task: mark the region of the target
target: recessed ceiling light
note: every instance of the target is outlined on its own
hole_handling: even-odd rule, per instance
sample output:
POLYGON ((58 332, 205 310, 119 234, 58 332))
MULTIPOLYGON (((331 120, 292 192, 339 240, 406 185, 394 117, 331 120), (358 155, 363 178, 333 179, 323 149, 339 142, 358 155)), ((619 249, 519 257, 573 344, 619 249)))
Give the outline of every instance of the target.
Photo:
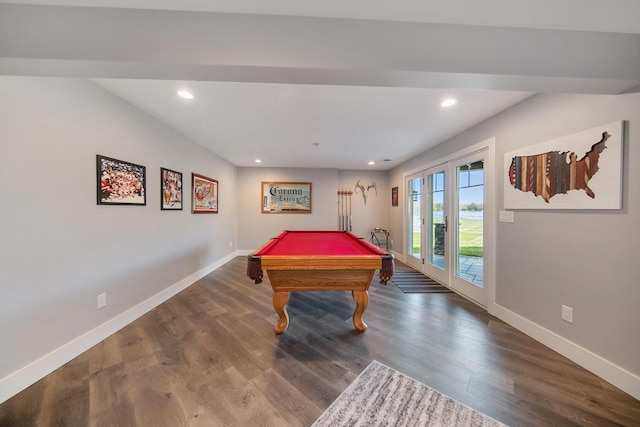
POLYGON ((255 162, 256 163, 260 163, 263 162, 259 159, 256 159, 255 162))
POLYGON ((369 165, 373 165, 376 163, 373 161, 369 161, 368 163, 369 165))
POLYGON ((458 102, 454 99, 452 98, 448 98, 450 99, 447 99, 441 103, 441 106, 447 108, 445 107, 450 107, 456 104, 458 102))
POLYGON ((187 99, 193 99, 194 97, 194 95, 190 92, 186 90, 180 90, 176 93, 181 97, 187 99))

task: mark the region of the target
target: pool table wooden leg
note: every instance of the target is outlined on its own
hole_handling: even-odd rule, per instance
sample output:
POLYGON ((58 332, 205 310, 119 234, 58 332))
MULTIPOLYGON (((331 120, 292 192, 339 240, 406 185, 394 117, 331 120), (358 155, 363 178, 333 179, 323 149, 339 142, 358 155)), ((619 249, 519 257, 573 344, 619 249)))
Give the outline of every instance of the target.
POLYGON ((352 291, 352 296, 355 302, 356 302, 356 306, 353 317, 353 322, 356 329, 360 332, 364 332, 367 328, 366 323, 362 320, 362 316, 368 305, 368 291, 364 290, 365 291, 352 291))
POLYGON ((279 319, 275 326, 275 330, 276 334, 281 334, 287 330, 289 322, 289 317, 285 306, 288 301, 289 296, 289 292, 281 292, 277 291, 279 292, 274 292, 273 299, 273 306, 275 310, 279 317, 279 319))

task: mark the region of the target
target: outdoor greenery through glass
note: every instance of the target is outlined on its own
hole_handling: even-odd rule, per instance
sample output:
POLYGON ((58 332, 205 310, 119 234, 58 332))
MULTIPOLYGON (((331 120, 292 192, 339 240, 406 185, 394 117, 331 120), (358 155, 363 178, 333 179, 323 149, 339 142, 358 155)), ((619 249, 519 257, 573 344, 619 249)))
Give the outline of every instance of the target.
POLYGON ((459 215, 458 244, 458 253, 461 255, 483 257, 483 216, 484 194, 484 177, 483 160, 458 167, 458 193, 459 215))
POLYGON ((421 258, 421 231, 420 220, 416 224, 415 218, 421 218, 421 178, 419 177, 409 181, 408 196, 409 194, 410 225, 412 229, 411 255, 417 258, 421 258))
MULTIPOLYGON (((471 165, 462 166, 459 171, 459 195, 460 211, 458 244, 460 255, 483 257, 483 203, 484 175, 482 167, 482 162, 477 162, 471 165)), ((433 217, 433 230, 431 230, 431 246, 435 244, 435 226, 444 222, 444 173, 436 173, 429 176, 428 186, 432 203, 433 217)), ((419 216, 421 199, 419 192, 419 178, 410 182, 411 188, 415 191, 412 203, 412 214, 419 216)), ((414 256, 420 257, 420 230, 418 222, 413 231, 412 247, 414 256)))

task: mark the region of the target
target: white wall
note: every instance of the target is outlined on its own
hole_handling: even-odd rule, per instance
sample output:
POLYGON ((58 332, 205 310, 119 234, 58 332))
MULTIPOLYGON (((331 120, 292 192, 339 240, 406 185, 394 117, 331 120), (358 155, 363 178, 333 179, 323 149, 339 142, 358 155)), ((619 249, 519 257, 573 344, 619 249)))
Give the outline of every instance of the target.
POLYGON ((372 229, 377 227, 387 229, 389 225, 388 222, 388 215, 391 204, 391 191, 388 184, 388 172, 384 171, 354 171, 340 170, 338 180, 338 188, 353 191, 351 204, 352 216, 352 231, 356 234, 368 240, 370 239, 372 229), (365 187, 374 183, 376 184, 376 189, 369 189, 366 205, 360 189, 355 190, 355 186, 358 181, 365 187))
POLYGON ((336 169, 261 168, 238 168, 238 210, 239 214, 238 247, 246 252, 255 250, 284 230, 335 229, 337 224, 337 179, 338 173, 336 169), (261 182, 312 182, 312 212, 308 214, 297 213, 277 214, 270 214, 262 213, 261 182))
MULTIPOLYGON (((497 211, 503 210, 503 187, 506 176, 502 159, 505 152, 528 146, 618 120, 629 120, 628 133, 624 148, 623 209, 610 211, 532 210, 516 211, 514 224, 496 222, 496 305, 489 310, 638 398, 640 394, 640 313, 638 306, 640 295, 638 256, 640 252, 640 194, 636 188, 640 178, 640 136, 637 119, 640 115, 640 94, 612 95, 548 95, 535 96, 396 168, 390 173, 390 186, 399 186, 404 204, 403 173, 491 137, 496 137, 497 211), (574 324, 561 321, 561 307, 563 303, 574 308, 574 324)), ((396 237, 396 251, 403 252, 403 244, 398 244, 402 229, 402 210, 392 210, 390 216, 392 231, 396 237)))
POLYGON ((337 191, 341 189, 354 191, 357 180, 366 185, 375 182, 377 186, 377 192, 371 189, 365 206, 360 190, 352 195, 352 216, 353 232, 369 240, 372 228, 377 227, 386 228, 388 221, 388 210, 391 203, 388 182, 388 171, 353 171, 329 169, 264 168, 239 168, 238 177, 238 187, 241 194, 238 198, 240 227, 238 231, 239 248, 245 252, 253 251, 283 230, 320 229, 338 229, 338 198, 337 191), (261 214, 261 185, 262 181, 312 182, 312 214, 261 214))
POLYGON ((114 327, 149 308, 149 301, 156 303, 189 284, 235 252, 237 224, 237 168, 188 140, 86 80, 2 76, 0 80, 0 217, 0 403, 22 387, 63 363, 87 346, 106 337, 114 327), (104 155, 146 166, 147 178, 147 206, 97 206, 96 201, 96 154, 104 155), (190 213, 191 171, 219 180, 220 214, 194 215, 190 213), (186 207, 181 211, 160 211, 160 166, 183 172, 186 207), (107 307, 97 310, 97 296, 101 293, 107 293, 107 307))

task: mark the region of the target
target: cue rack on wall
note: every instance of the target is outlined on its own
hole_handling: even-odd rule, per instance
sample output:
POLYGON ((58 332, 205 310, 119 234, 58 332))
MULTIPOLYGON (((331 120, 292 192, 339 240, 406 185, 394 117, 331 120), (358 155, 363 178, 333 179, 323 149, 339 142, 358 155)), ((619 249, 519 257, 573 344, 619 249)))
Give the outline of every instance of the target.
POLYGON ((352 231, 351 212, 351 197, 353 193, 351 190, 338 190, 338 229, 342 231, 352 231))

